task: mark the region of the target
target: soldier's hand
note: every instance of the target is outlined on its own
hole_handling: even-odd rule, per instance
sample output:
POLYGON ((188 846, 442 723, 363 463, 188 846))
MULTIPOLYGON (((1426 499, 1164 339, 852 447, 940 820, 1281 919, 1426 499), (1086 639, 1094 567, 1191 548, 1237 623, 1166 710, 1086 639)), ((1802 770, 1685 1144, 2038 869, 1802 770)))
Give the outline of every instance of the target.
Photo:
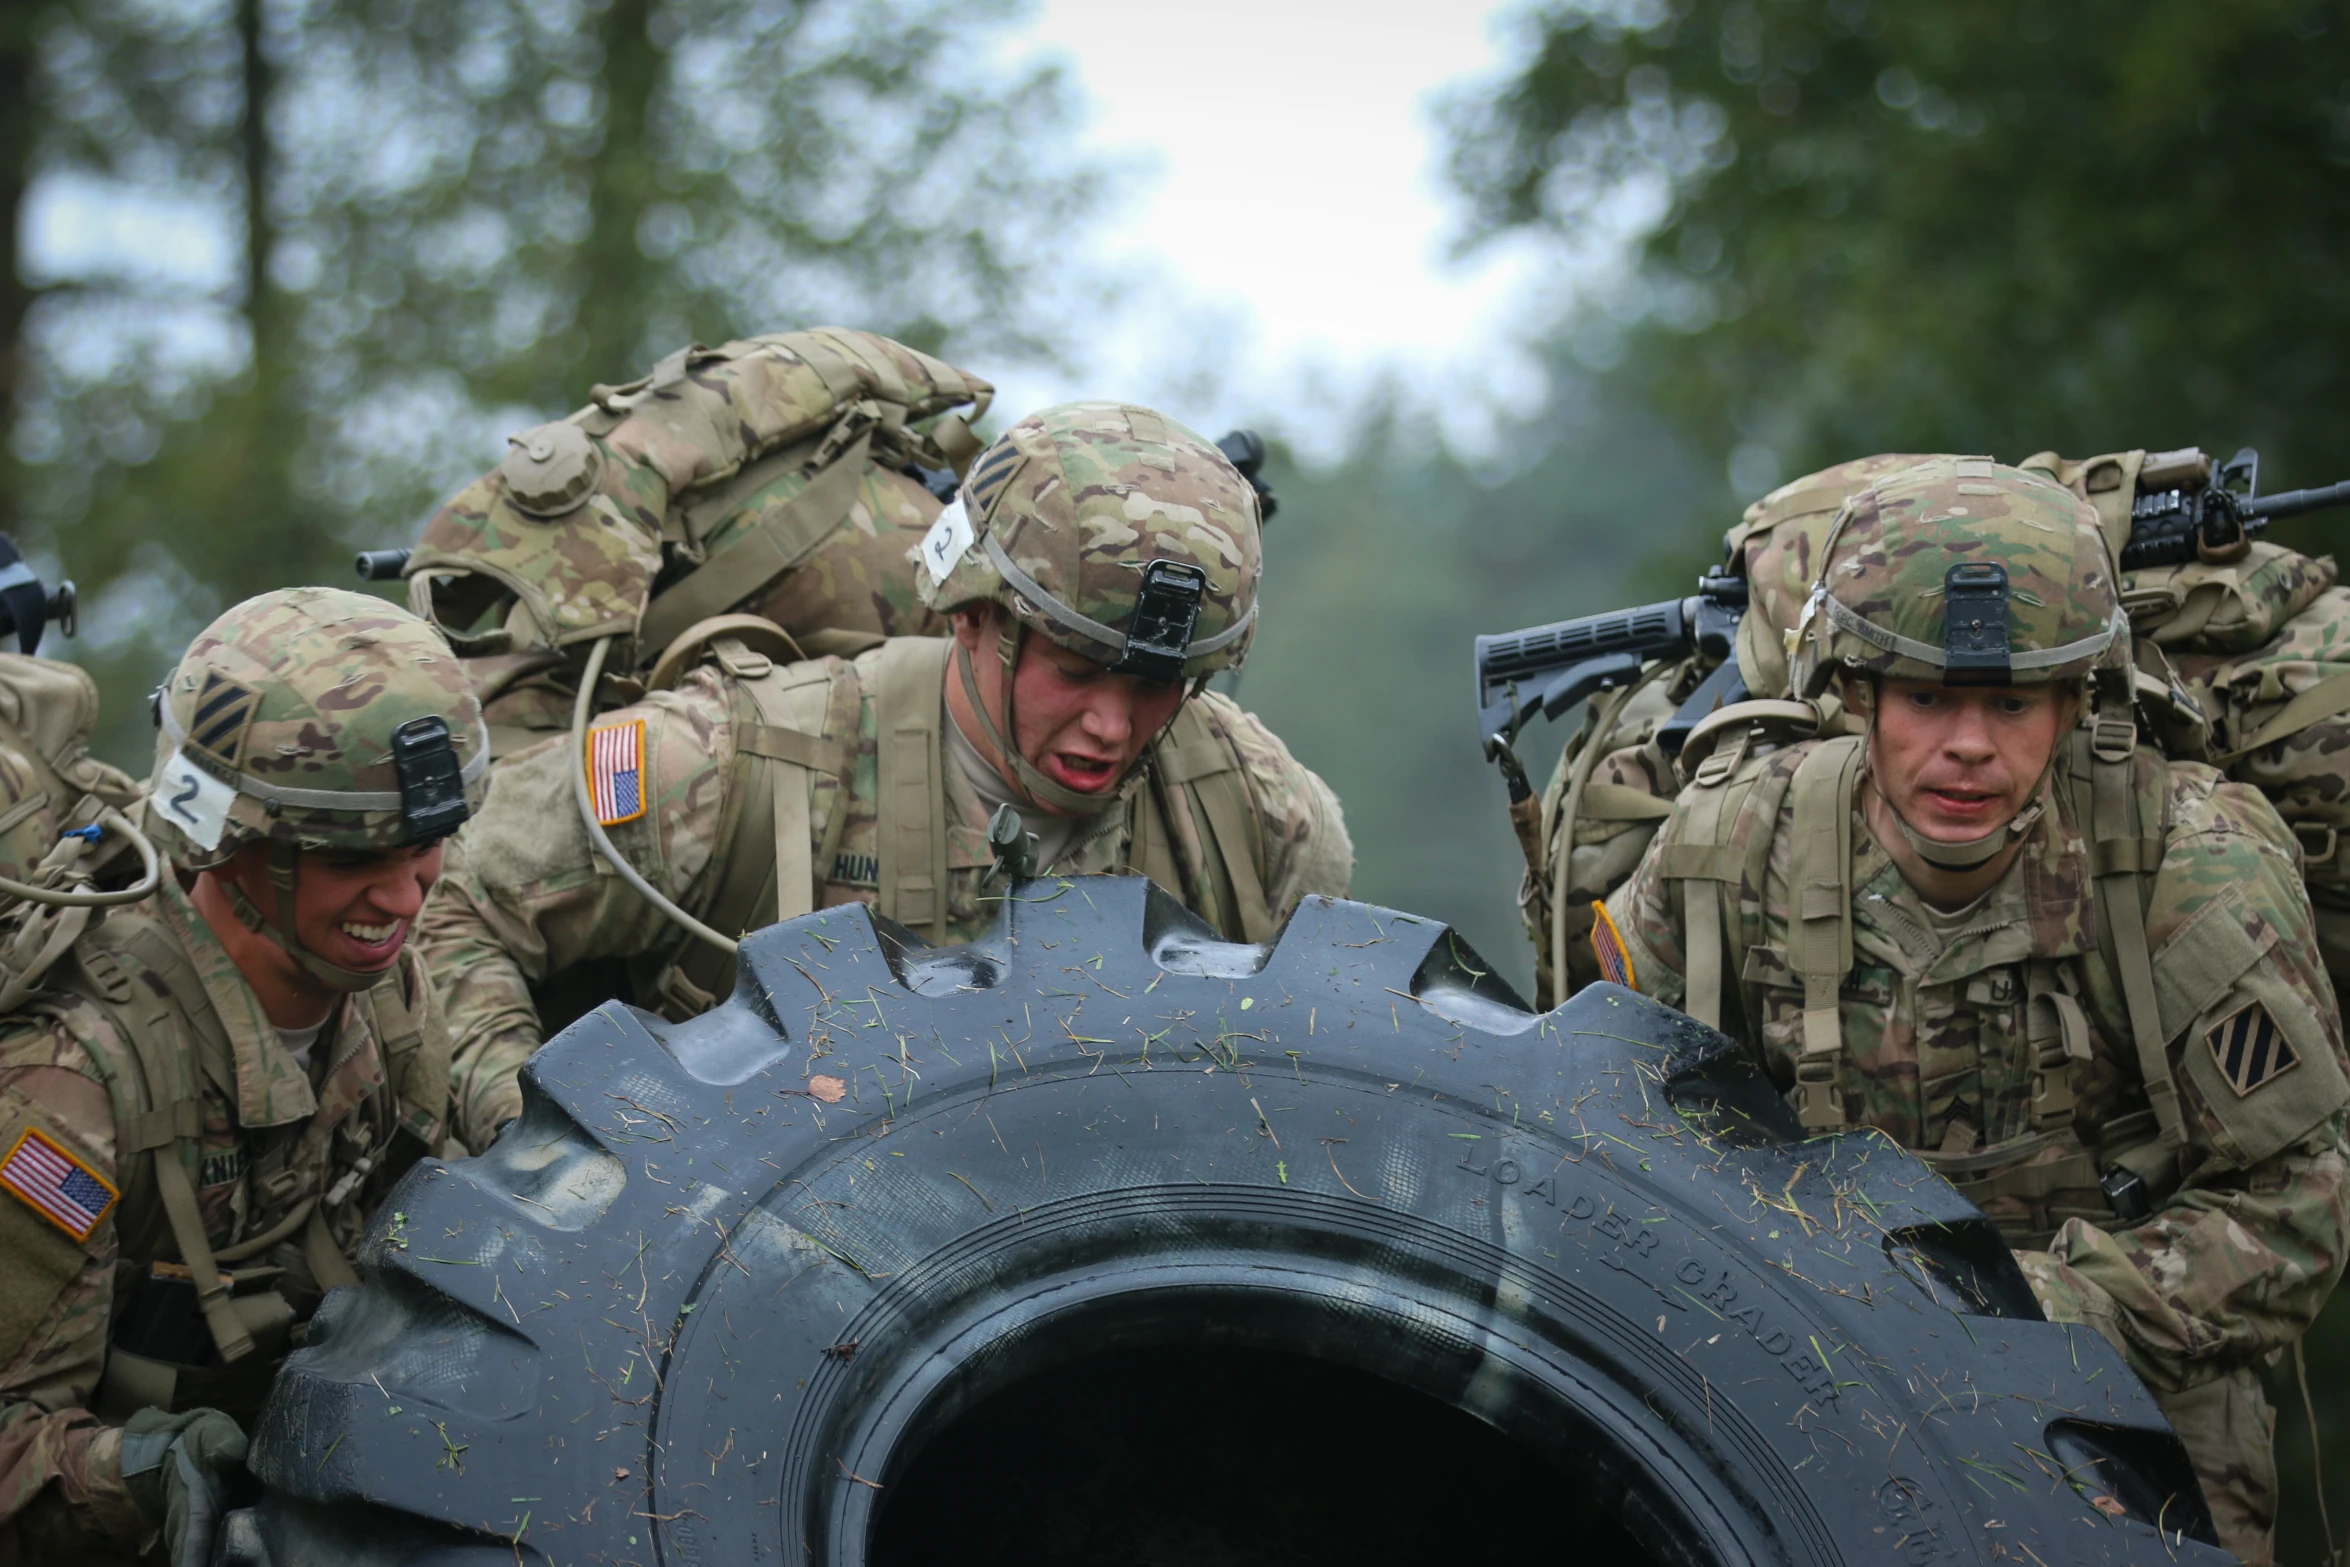
POLYGON ((216 1410, 196 1409, 174 1415, 152 1408, 139 1411, 125 1426, 121 1462, 126 1491, 144 1516, 161 1527, 166 1560, 174 1567, 208 1567, 229 1479, 242 1468, 249 1446, 246 1435, 232 1418, 216 1410))

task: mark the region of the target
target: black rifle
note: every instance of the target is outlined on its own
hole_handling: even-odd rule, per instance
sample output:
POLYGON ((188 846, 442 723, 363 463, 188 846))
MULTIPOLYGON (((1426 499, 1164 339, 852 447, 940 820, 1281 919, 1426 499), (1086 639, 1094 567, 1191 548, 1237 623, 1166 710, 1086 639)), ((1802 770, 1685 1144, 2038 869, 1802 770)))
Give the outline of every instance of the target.
POLYGON ((395 581, 400 579, 412 552, 409 548, 358 551, 355 561, 356 574, 362 581, 395 581))
POLYGON ((2246 447, 2213 475, 2209 458, 2198 450, 2153 454, 2145 458, 2131 503, 2131 533, 2118 562, 2123 572, 2200 560, 2224 561, 2242 552, 2252 535, 2273 520, 2350 504, 2350 482, 2257 498, 2258 453, 2246 447))
POLYGON ((36 654, 47 624, 58 623, 65 636, 73 638, 78 628, 78 599, 74 582, 65 580, 52 590, 42 583, 22 557, 12 538, 0 533, 0 637, 14 631, 23 654, 36 654))
POLYGON ((1650 660, 1678 660, 1695 653, 1719 662, 1657 735, 1668 754, 1677 753, 1690 728, 1714 710, 1748 696, 1732 654, 1738 625, 1749 601, 1747 580, 1719 566, 1700 579, 1697 593, 1689 597, 1475 639, 1479 725, 1489 755, 1497 757, 1536 716, 1554 718, 1597 692, 1630 684, 1650 660))

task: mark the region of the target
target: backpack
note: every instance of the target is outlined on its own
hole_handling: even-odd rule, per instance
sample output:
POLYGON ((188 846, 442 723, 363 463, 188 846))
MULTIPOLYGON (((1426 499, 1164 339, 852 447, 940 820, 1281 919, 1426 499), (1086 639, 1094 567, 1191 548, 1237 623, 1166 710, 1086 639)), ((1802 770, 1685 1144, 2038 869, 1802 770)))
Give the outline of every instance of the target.
POLYGON ((855 652, 890 635, 936 633, 942 624, 915 601, 906 557, 942 507, 927 482, 945 488, 979 450, 967 420, 981 416, 994 394, 990 384, 886 337, 823 327, 677 350, 636 382, 595 388, 587 408, 511 437, 507 458, 436 512, 404 567, 413 609, 440 628, 467 663, 490 720, 497 756, 569 727, 582 652, 606 636, 618 639, 597 707, 636 700, 654 669, 686 662, 714 636, 705 623, 739 610, 775 625, 793 652, 855 652))
MULTIPOLYGON (((2122 574, 2118 587, 2134 633, 2136 726, 2169 759, 2208 762, 2267 796, 2301 843, 2320 945, 2338 992, 2350 991, 2350 589, 2337 588, 2335 563, 2256 541, 2235 559, 2144 568, 2122 574)), ((1850 461, 1792 481, 1751 505, 1725 539, 1733 568, 1744 568, 1750 596, 1734 650, 1747 688, 1763 698, 1720 711, 1695 728, 1677 756, 1665 755, 1656 732, 1710 669, 1699 656, 1646 669, 1636 685, 1590 704, 1543 795, 1520 909, 1537 951, 1537 1003, 1547 1006, 1602 976, 1588 943, 1591 907, 1629 879, 1678 793, 1707 766, 1725 767, 1757 749, 1817 735, 1858 732, 1833 701, 1788 702, 1785 639, 1810 588, 1818 549, 1847 498, 1918 457, 1889 453, 1850 461)), ((2049 475, 2096 508, 2117 556, 2129 536, 2131 503, 2140 492, 2208 481, 2213 467, 2200 451, 2129 451, 2075 461, 2042 452, 2019 465, 2049 475)))

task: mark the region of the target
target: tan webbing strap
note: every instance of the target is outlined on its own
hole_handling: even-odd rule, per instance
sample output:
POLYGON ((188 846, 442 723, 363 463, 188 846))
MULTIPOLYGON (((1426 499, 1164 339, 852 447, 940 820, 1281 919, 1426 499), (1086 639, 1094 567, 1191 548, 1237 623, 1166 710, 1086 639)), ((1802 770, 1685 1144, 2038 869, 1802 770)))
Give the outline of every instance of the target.
POLYGON ((1727 795, 1724 778, 1692 791, 1683 832, 1675 841, 1667 844, 1660 860, 1659 871, 1682 887, 1684 922, 1684 1009, 1689 1016, 1713 1029, 1722 1027, 1725 962, 1724 903, 1738 875, 1721 840, 1727 795))
POLYGON ((452 1044, 444 1027, 427 1027, 416 1009, 409 1007, 401 985, 402 964, 364 995, 369 1021, 383 1059, 386 1078, 397 1098, 402 1127, 422 1142, 427 1150, 437 1152, 445 1130, 449 1104, 452 1044))
MULTIPOLYGON (((839 744, 772 722, 764 722, 737 736, 740 749, 767 760, 775 892, 774 919, 779 922, 810 912, 815 906, 816 888, 809 795, 812 772, 845 772, 839 744)), ((751 694, 766 719, 779 718, 780 693, 769 680, 750 683, 751 694)))
POLYGON ((1840 1088, 1842 1041, 1839 999, 1843 981, 1852 964, 1851 873, 1851 824, 1853 788, 1864 751, 1863 737, 1845 736, 1820 743, 1799 765, 1790 786, 1792 801, 1790 959, 1804 986, 1802 1049, 1796 1070, 1799 1113, 1806 1130, 1815 1134, 1840 1130, 1847 1124, 1840 1088))
POLYGON ((2028 1041, 2033 1053, 2032 1119, 2036 1133, 2055 1134, 2071 1127, 2079 1104, 2083 1076, 2093 1056, 2087 1017, 2077 1000, 2058 986, 2052 963, 2035 959, 2027 968, 2028 1041))
POLYGON ((2213 759, 2222 768, 2322 721, 2350 713, 2350 670, 2330 676, 2294 697, 2240 746, 2213 759))
POLYGON ((722 613, 764 588, 774 578, 801 563, 815 546, 847 517, 869 463, 870 433, 857 439, 798 494, 676 584, 655 597, 644 613, 637 638, 640 649, 661 650, 694 623, 722 613))
POLYGON ((234 1308, 228 1284, 216 1265, 196 1201, 193 1185, 181 1160, 165 1152, 153 1161, 158 1191, 173 1234, 196 1289, 199 1305, 224 1363, 237 1361, 253 1351, 254 1343, 234 1308))
POLYGON ((323 1205, 311 1208, 304 1232, 304 1253, 315 1282, 323 1289, 338 1287, 357 1287, 360 1282, 359 1276, 333 1238, 323 1205))
POLYGON ((1193 900, 1188 872, 1182 865, 1167 824, 1163 799, 1164 779, 1154 774, 1136 790, 1129 817, 1128 867, 1144 875, 1155 884, 1189 906, 1193 900))
POLYGON ((2106 939, 2102 945, 2122 992, 2143 1081, 2164 1148, 2180 1148, 2186 1139, 2176 1084, 2170 1069, 2156 992, 2143 908, 2164 850, 2161 838, 2144 838, 2133 768, 2134 727, 2127 717, 2116 719, 2101 713, 2086 738, 2089 748, 2091 856, 2106 939))
POLYGON ((1580 815, 1596 821, 1631 821, 1662 820, 1671 816, 1675 809, 1673 801, 1630 786, 1599 783, 1586 785, 1580 803, 1580 815))
POLYGON ((913 929, 929 925, 932 939, 943 942, 947 933, 946 825, 941 729, 946 663, 952 643, 940 639, 898 638, 882 645, 876 702, 878 735, 877 848, 880 911, 913 929))
POLYGON ((1259 871, 1261 831, 1254 830, 1256 819, 1237 752, 1195 705, 1187 704, 1177 715, 1154 750, 1153 764, 1169 784, 1194 802, 1193 819, 1221 861, 1239 929, 1224 929, 1225 936, 1258 944, 1273 937, 1274 916, 1259 871))

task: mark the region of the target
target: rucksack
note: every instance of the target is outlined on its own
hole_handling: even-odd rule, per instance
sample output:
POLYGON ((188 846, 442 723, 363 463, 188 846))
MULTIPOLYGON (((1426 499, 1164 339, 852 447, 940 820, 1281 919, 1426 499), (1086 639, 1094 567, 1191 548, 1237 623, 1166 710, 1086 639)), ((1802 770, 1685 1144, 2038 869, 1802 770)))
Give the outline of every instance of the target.
POLYGON ((738 622, 718 632, 708 622, 744 612, 774 627, 781 652, 853 652, 891 635, 936 633, 942 625, 915 601, 907 556, 943 505, 925 481, 946 487, 979 449, 969 427, 993 398, 991 384, 883 336, 822 327, 677 350, 633 383, 596 387, 588 407, 512 437, 506 459, 439 509, 404 564, 413 609, 441 628, 467 663, 492 724, 493 752, 501 755, 568 727, 581 657, 601 638, 617 639, 597 708, 636 700, 658 669, 672 675, 717 634, 762 634, 738 622))
POLYGON ((100 698, 93 678, 77 665, 23 654, 0 653, 0 1014, 13 1009, 37 991, 45 974, 88 925, 98 905, 136 900, 152 890, 160 870, 136 825, 144 789, 135 779, 89 754, 100 698))
MULTIPOLYGON (((2267 796, 2300 842, 2321 948, 2338 992, 2350 990, 2350 589, 2335 587, 2336 564, 2256 540, 2235 558, 2124 571, 2118 584, 2134 630, 2136 720, 2139 734, 2172 759, 2208 762, 2267 796)), ((1711 667, 1701 655, 1645 668, 1638 683, 1590 701, 1542 797, 1519 907, 1537 954, 1537 1002, 1546 1006, 1602 976, 1588 944, 1592 905, 1628 880, 1679 792, 1733 735, 1741 754, 1815 736, 1857 732, 1832 699, 1803 705, 1788 700, 1785 640, 1809 591, 1818 550, 1845 500, 1918 457, 1891 453, 1848 461, 1792 481, 1752 504, 1725 539, 1733 570, 1743 570, 1750 594, 1734 651, 1752 700, 1697 725, 1678 754, 1666 755, 1657 733, 1711 667)), ((2096 508, 2117 555, 2129 536, 2132 503, 2142 489, 2210 482, 2214 466, 2200 451, 2129 451, 2074 461, 2042 452, 2019 465, 2051 476, 2096 508)))

